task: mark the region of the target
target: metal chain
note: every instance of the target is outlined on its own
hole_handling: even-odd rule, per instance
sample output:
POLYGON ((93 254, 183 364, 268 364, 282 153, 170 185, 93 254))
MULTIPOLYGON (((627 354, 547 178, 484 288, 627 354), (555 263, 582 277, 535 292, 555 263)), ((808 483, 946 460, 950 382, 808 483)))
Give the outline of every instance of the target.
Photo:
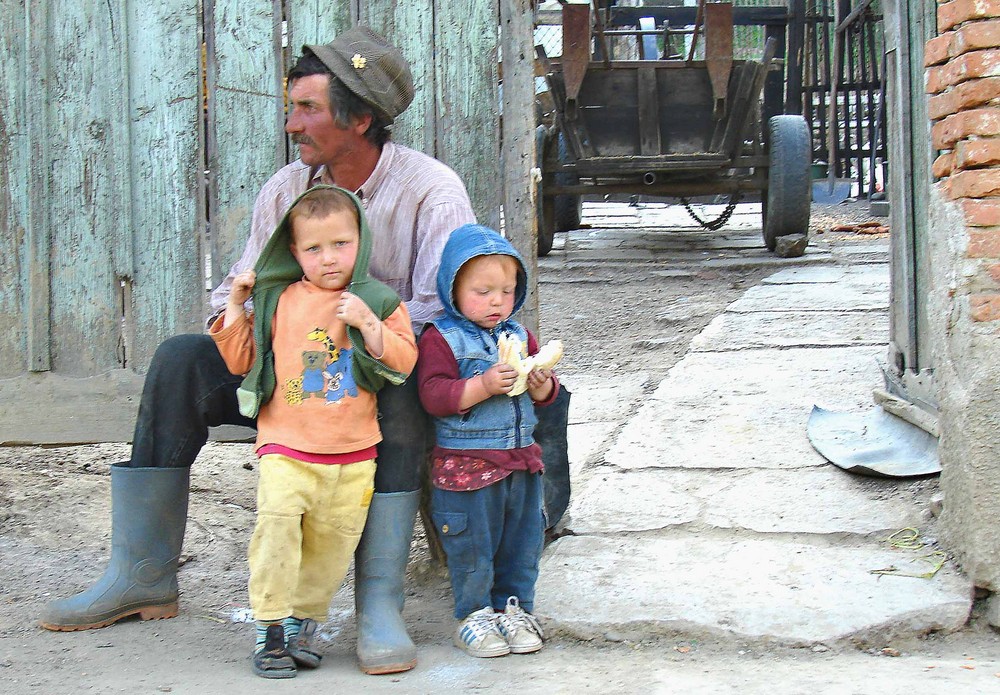
POLYGON ((680 199, 690 216, 704 228, 714 231, 719 229, 728 222, 741 198, 741 193, 735 193, 732 196, 728 205, 719 217, 712 221, 707 222, 699 217, 692 208, 687 198, 681 197, 680 199))

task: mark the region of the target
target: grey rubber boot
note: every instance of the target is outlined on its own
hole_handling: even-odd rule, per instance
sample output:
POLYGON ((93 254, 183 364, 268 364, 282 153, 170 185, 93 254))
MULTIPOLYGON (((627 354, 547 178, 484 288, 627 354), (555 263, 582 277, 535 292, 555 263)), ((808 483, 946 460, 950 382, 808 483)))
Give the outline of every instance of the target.
POLYGON ((186 525, 190 468, 137 468, 115 465, 111 467, 112 506, 112 547, 111 558, 103 576, 90 588, 69 598, 54 601, 47 606, 40 623, 43 628, 60 631, 72 631, 104 627, 127 616, 137 614, 144 620, 175 617, 178 611, 177 565, 186 525))
POLYGON ((367 522, 355 556, 355 590, 358 633, 357 653, 361 670, 369 674, 388 674, 412 669, 416 664, 416 647, 408 635, 401 613, 404 602, 403 586, 416 514, 420 499, 420 491, 374 494, 367 522))

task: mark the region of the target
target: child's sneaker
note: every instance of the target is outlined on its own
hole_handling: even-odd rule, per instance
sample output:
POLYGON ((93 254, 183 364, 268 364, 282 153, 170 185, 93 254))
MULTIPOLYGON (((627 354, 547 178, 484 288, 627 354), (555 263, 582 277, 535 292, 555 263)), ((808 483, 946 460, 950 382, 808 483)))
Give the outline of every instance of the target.
POLYGON ((286 648, 282 623, 268 625, 266 632, 266 639, 263 645, 260 645, 251 657, 253 671, 262 678, 275 679, 293 678, 297 675, 296 665, 286 648))
POLYGON ((497 615, 496 621, 499 631, 507 641, 511 653, 522 654, 536 652, 542 648, 544 635, 541 626, 535 617, 521 608, 517 597, 512 596, 508 598, 504 613, 497 615))
POLYGON ((495 657, 509 654, 511 650, 507 642, 498 629, 496 623, 497 614, 488 606, 470 614, 457 628, 454 634, 453 641, 455 645, 469 654, 476 657, 495 657))

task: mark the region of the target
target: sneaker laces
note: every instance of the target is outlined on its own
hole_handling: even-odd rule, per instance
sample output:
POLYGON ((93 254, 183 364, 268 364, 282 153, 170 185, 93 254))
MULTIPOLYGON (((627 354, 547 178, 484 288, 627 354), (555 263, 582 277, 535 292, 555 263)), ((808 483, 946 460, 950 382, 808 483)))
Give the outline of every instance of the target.
POLYGON ((471 632, 474 639, 478 639, 496 631, 496 622, 497 615, 491 612, 488 612, 484 609, 471 614, 465 621, 463 627, 463 631, 467 630, 471 632))
POLYGON ((534 616, 520 607, 517 597, 512 596, 508 600, 505 612, 501 614, 497 614, 497 622, 500 623, 508 634, 512 634, 521 629, 527 629, 538 635, 538 637, 544 639, 544 634, 539 622, 534 616))

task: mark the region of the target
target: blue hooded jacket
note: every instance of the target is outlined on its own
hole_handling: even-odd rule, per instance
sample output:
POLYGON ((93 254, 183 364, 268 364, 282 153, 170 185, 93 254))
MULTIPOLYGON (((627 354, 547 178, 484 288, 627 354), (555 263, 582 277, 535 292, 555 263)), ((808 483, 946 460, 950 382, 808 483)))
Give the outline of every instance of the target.
MULTIPOLYGON (((527 293, 527 272, 524 262, 512 245, 497 232, 483 225, 467 224, 452 232, 443 250, 437 277, 437 294, 444 308, 444 316, 432 322, 450 347, 458 365, 459 377, 465 379, 482 374, 498 361, 498 338, 505 333, 515 334, 526 344, 528 331, 513 318, 524 303, 527 293), (461 314, 454 302, 454 281, 461 267, 473 257, 498 254, 512 256, 519 265, 512 316, 490 330, 483 329, 461 314)), ((438 446, 451 449, 512 449, 526 447, 534 443, 533 433, 537 420, 530 396, 526 392, 517 396, 495 395, 474 406, 466 413, 434 418, 438 446)))

